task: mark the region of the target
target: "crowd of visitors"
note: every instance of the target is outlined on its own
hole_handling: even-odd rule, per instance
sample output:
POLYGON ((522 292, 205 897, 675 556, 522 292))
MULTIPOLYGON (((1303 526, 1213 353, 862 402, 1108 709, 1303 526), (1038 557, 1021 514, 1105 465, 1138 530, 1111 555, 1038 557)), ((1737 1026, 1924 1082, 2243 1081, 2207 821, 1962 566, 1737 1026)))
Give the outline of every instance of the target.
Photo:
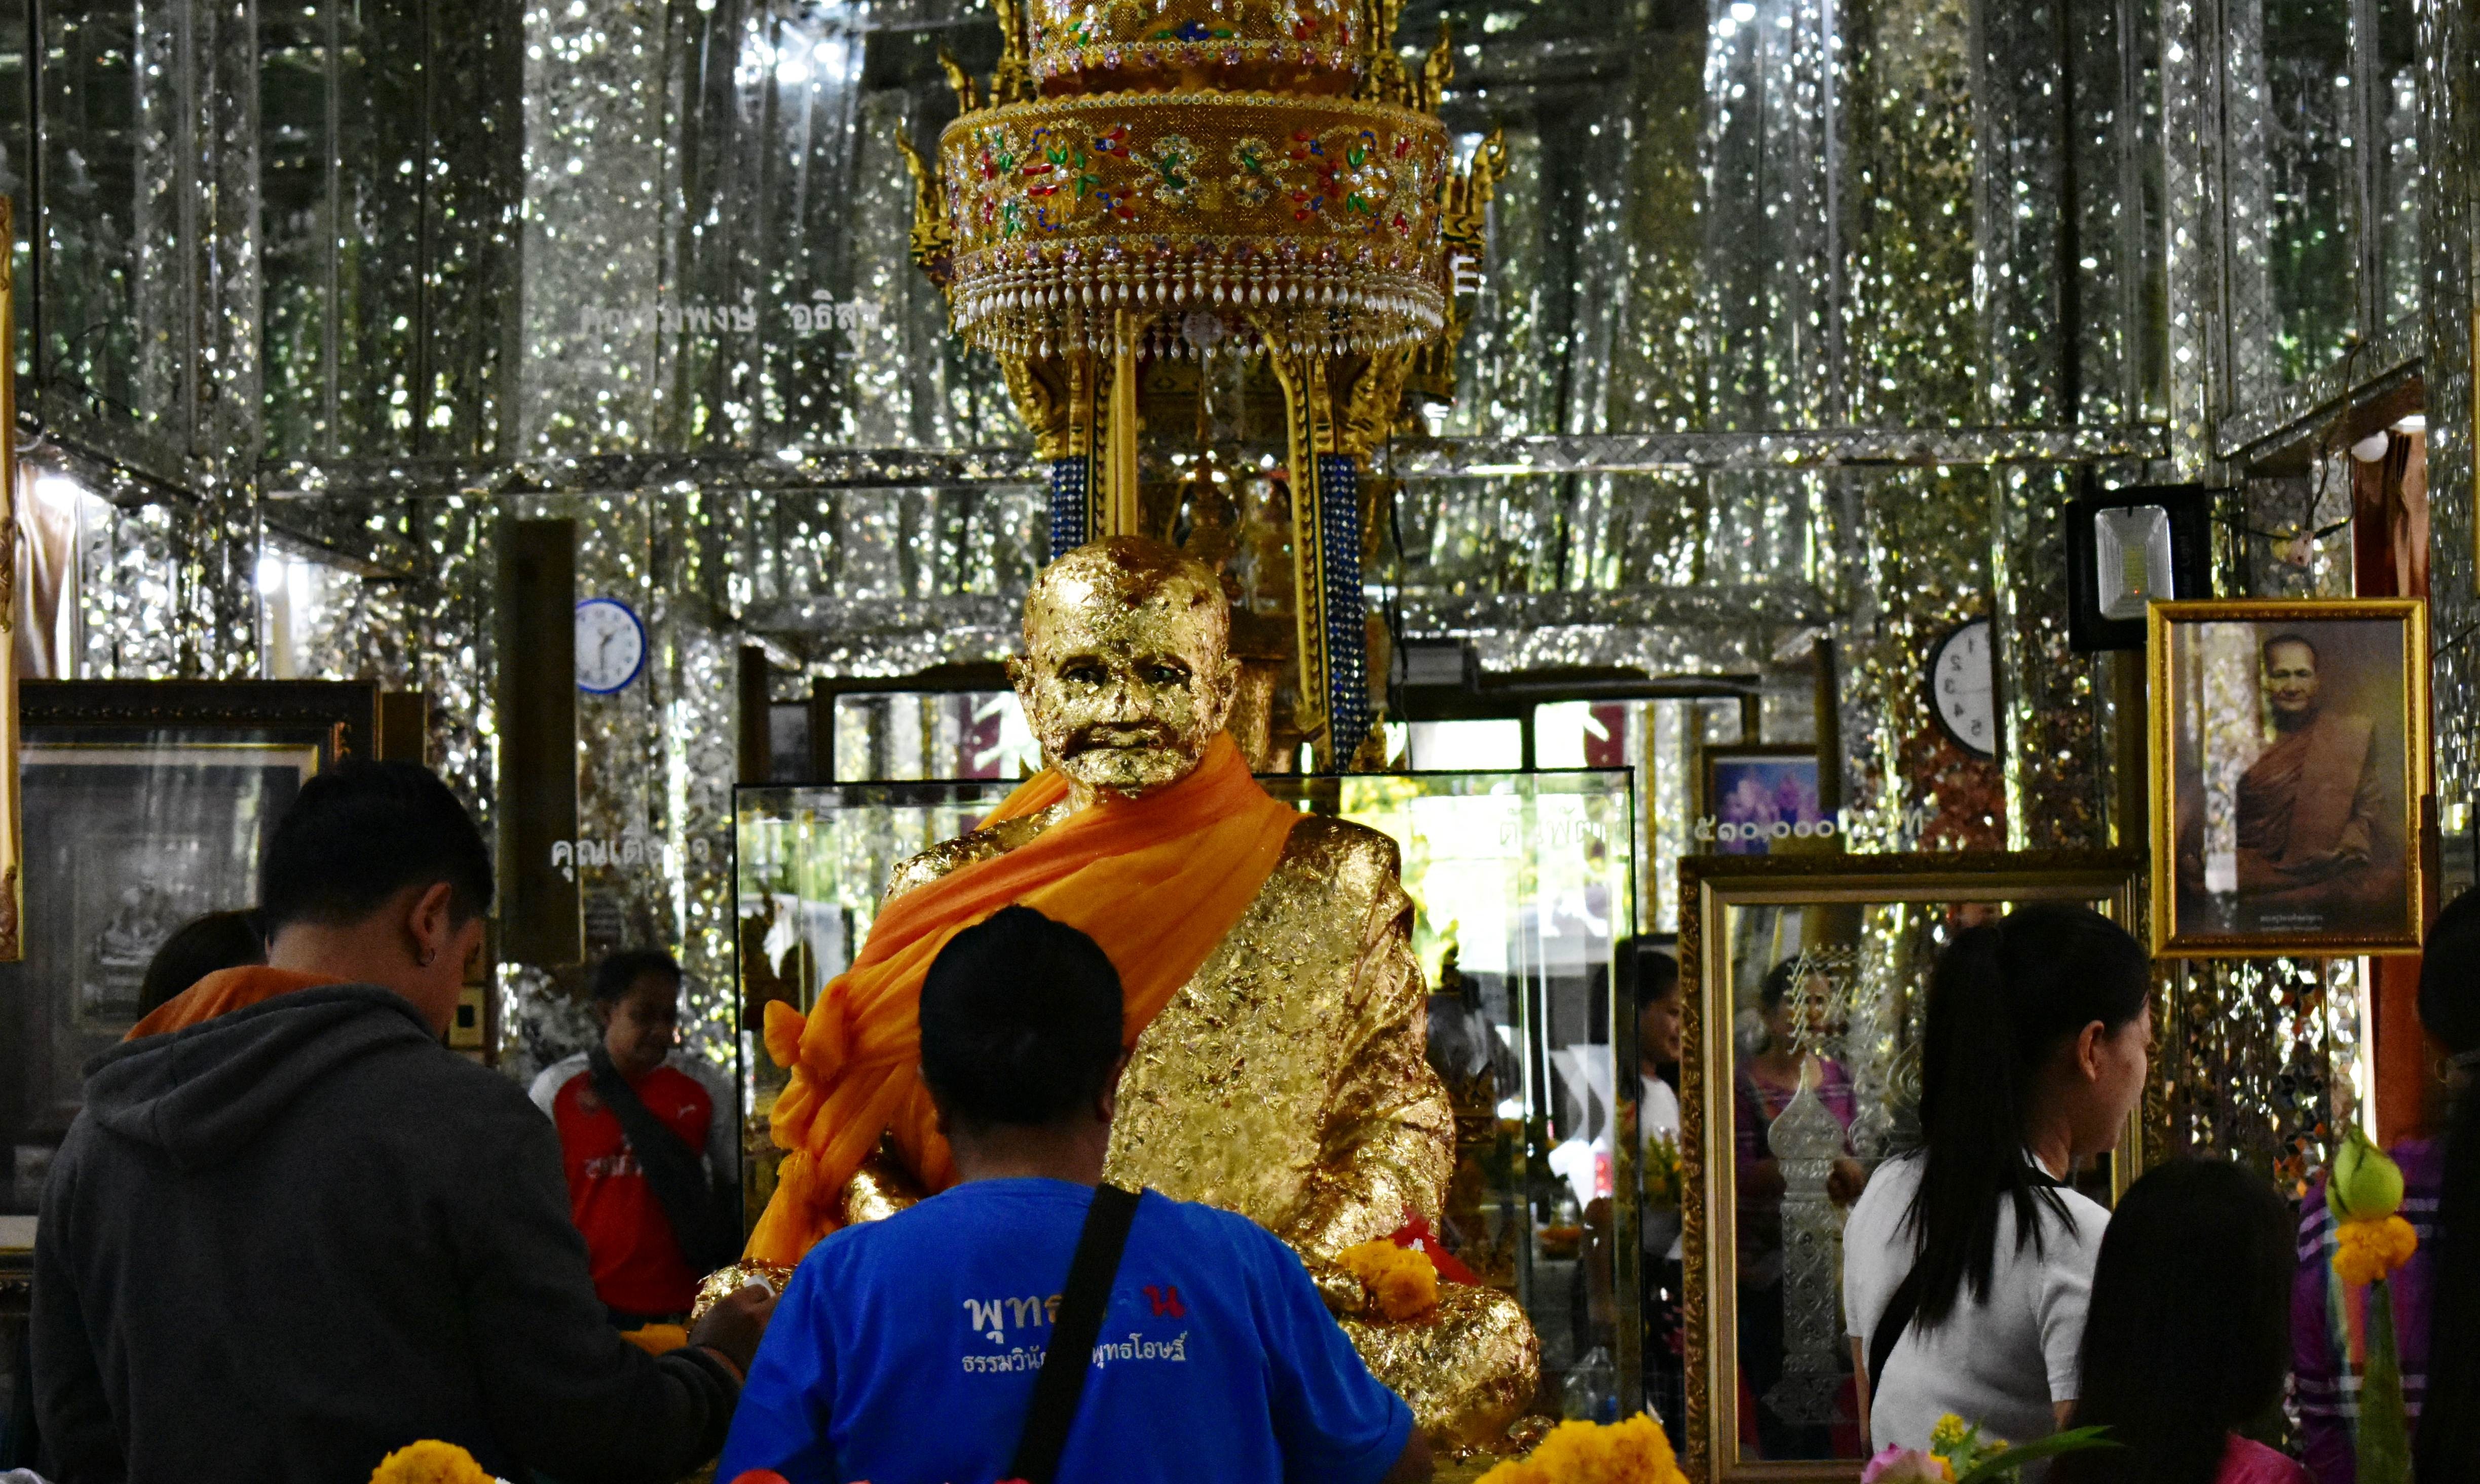
MULTIPOLYGON (((1939 1419, 1953 1414, 2020 1443, 2066 1426, 2103 1426, 2121 1446, 2066 1455, 2049 1471, 2050 1484, 2355 1484, 2369 1288, 2336 1276, 2337 1225, 2321 1173, 2293 1203, 2271 1183, 2228 1161, 2179 1159, 2144 1174, 2109 1210, 2073 1188, 2074 1170, 2118 1144, 2146 1081, 2152 1039, 2147 955, 2122 929, 2080 907, 2032 906, 1960 930, 1932 973, 1921 1049, 1918 1147, 1883 1162, 1862 1185, 1837 1164, 1832 1199, 1847 1209, 1841 1288, 1852 1351, 1848 1401, 1868 1447, 1929 1450, 1939 1419)), ((2393 1146, 2416 1253, 2387 1284, 2419 1483, 2480 1481, 2480 891, 2451 903, 2431 929, 2421 975, 2420 1018, 2439 1056, 2423 1135, 2393 1146)), ((1768 1459, 1849 1455, 1843 1437, 1807 1436, 1771 1415, 1746 1368, 1780 1367, 1779 1179, 1766 1131, 1805 1085, 1847 1129, 1853 1119, 1849 1078, 1793 1035, 1796 964, 1785 961, 1764 979, 1733 1087, 1741 1272, 1742 1446, 1768 1459)), ((1648 1147, 1678 1131, 1680 990, 1675 963, 1632 941, 1621 948, 1640 1020, 1641 1131, 1648 1147)), ((1668 1410, 1683 1403, 1675 1249, 1660 1251, 1677 1225, 1658 1216, 1645 1222, 1646 1394, 1668 1410)))
MULTIPOLYGON (((57 1484, 362 1479, 377 1457, 418 1437, 451 1441, 511 1479, 670 1481, 722 1453, 719 1478, 1188 1479, 1211 1457, 1217 1477, 1408 1484, 1432 1470, 1409 1408, 1372 1377, 1293 1252, 1246 1218, 1102 1182, 1124 1052, 1120 977, 1093 940, 1024 907, 1008 908, 952 938, 929 967, 918 1012, 921 1075, 960 1178, 949 1190, 819 1242, 778 1302, 757 1286, 728 1295, 668 1347, 622 1332, 687 1320, 701 1277, 737 1251, 737 1128, 731 1089, 678 1047, 682 970, 660 951, 614 954, 591 987, 598 1039, 521 1089, 442 1044, 494 892, 489 850, 445 784, 417 766, 357 761, 310 780, 269 839, 256 908, 200 919, 170 939, 146 978, 144 1019, 89 1070, 85 1107, 52 1164, 42 1205, 31 1336, 38 1468, 57 1484)), ((2236 1163, 2183 1158, 2146 1172, 2108 1210, 2072 1186, 2077 1166, 2116 1147, 2148 1081, 2152 965, 2126 932, 2083 908, 2034 904, 1958 931, 1930 976, 1919 1062, 1918 1147, 1876 1165, 1833 1161, 1852 1413, 1868 1447, 1927 1448, 1949 1414, 2018 1442, 2087 1426, 2120 1446, 2061 1456, 2048 1484, 2356 1484, 2371 1290, 2336 1275, 2338 1234, 2321 1177, 2296 1205, 2236 1163)), ((2430 933, 2418 1005, 2441 1060, 2433 1136, 2393 1148, 2416 1251, 2386 1287, 2418 1484, 2480 1481, 2480 892, 2450 904, 2430 933)), ((1795 1032, 1804 990, 1785 964, 1760 996, 1767 1031, 1735 1078, 1739 1186, 1761 1206, 1783 1197, 1766 1130, 1805 1088, 1851 1127, 1852 1081, 1795 1032)), ((1646 1147, 1679 1135, 1682 990, 1673 961, 1631 941, 1623 980, 1637 1009, 1646 1147)), ((1780 1217, 1740 1223, 1744 1366, 1779 1366, 1780 1298, 1780 1217)), ((1648 1376, 1677 1407, 1678 1221, 1646 1222, 1648 1376)), ((1759 1412, 1776 1456, 1824 1456, 1845 1444, 1759 1412)))

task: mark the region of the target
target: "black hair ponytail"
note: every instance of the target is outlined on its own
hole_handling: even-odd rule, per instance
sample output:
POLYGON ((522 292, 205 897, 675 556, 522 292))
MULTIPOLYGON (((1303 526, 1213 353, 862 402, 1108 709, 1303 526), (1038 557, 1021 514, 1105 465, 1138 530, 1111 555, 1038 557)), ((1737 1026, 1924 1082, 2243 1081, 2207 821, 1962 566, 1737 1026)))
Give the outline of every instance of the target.
POLYGON ((2058 1043, 2097 1021, 2112 1032, 2143 1013, 2150 973, 2144 952, 2126 932, 2087 908, 2037 903, 1958 935, 1941 958, 1932 977, 1923 1045, 1922 1120, 1925 1137, 1925 1169, 1905 1219, 1920 1247, 1918 1320, 1925 1329, 1950 1316, 1967 1289, 1975 1300, 1985 1300, 1993 1280, 2001 1206, 2013 1205, 2018 1244, 2043 1250, 2039 1215, 2045 1207, 2064 1222, 2065 1203, 2034 1171, 2025 1149, 2037 1073, 2058 1043))
POLYGON ((2443 910, 2428 934, 2421 970, 2419 1011, 2424 1028, 2466 1070, 2449 1119, 2443 1153, 2433 1253, 2427 1386, 2415 1442, 2416 1478, 2423 1484, 2467 1484, 2480 1478, 2480 1066, 2472 1063, 2480 1054, 2480 889, 2464 893, 2443 910))

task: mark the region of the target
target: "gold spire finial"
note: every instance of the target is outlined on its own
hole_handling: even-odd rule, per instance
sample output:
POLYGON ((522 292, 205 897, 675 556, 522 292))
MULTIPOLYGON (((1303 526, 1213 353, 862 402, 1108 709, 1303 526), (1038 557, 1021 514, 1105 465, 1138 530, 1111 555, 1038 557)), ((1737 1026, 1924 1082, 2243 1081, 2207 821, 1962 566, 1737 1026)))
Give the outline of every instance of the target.
POLYGON ((915 214, 909 243, 913 262, 935 283, 945 286, 951 273, 952 229, 946 216, 943 184, 918 153, 901 120, 893 130, 894 140, 913 182, 915 214))
POLYGON ((1001 35, 1001 53, 993 81, 993 103, 999 105, 1029 100, 1036 95, 1029 68, 1029 39, 1024 10, 1020 0, 993 0, 993 8, 1001 35))
POLYGON ((1434 114, 1437 112, 1445 92, 1455 74, 1452 28, 1450 21, 1441 18, 1437 41, 1424 61, 1419 81, 1419 95, 1413 106, 1434 114))
POLYGON ((943 44, 938 53, 938 61, 957 97, 960 114, 969 115, 979 111, 981 107, 978 89, 973 78, 943 44))

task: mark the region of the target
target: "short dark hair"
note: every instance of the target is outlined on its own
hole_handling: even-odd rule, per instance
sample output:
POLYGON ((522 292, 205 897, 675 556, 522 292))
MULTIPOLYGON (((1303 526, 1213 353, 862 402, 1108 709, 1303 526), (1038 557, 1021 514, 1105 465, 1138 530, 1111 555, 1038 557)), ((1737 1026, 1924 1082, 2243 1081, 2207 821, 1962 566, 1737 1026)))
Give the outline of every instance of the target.
POLYGON ((2295 632, 2284 632, 2265 641, 2260 647, 2260 655, 2266 664, 2270 664, 2270 652, 2274 648, 2286 645, 2303 648, 2311 653, 2312 663, 2321 663, 2321 653, 2313 643, 2302 635, 2295 632))
POLYGON ((209 975, 229 968, 265 962, 265 943, 254 910, 226 910, 205 913, 175 930, 155 952, 142 980, 138 1009, 142 1017, 209 975))
POLYGON ((661 974, 671 979, 677 987, 683 978, 680 966, 671 953, 659 949, 641 948, 617 951, 603 959, 596 970, 591 988, 592 1000, 599 1004, 612 1004, 624 999, 637 981, 648 974, 661 974))
POLYGON ((273 831, 259 870, 262 929, 271 937, 297 921, 335 926, 359 922, 409 885, 425 887, 443 882, 452 886, 451 912, 460 923, 488 910, 495 894, 491 855, 470 815, 443 781, 426 768, 404 761, 349 760, 307 780, 273 831))
POLYGON ((1615 949, 1623 988, 1631 995, 1634 1006, 1639 1012, 1650 1006, 1669 998, 1679 987, 1680 979, 1679 966, 1675 959, 1650 942, 1631 937, 1621 940, 1615 949))
POLYGON ((1106 955, 1086 934, 1023 906, 1010 906, 950 938, 927 969, 918 1006, 922 1076, 944 1115, 972 1125, 1042 1126, 1057 1122, 1099 1098, 1122 1050, 1123 1006, 1121 979, 1106 955))
POLYGON ((2181 1484, 2214 1478, 2231 1432, 2272 1416, 2281 1400, 2291 1353, 2289 1320, 2296 1259, 2295 1221, 2288 1204, 2265 1179, 2227 1160, 2179 1159, 2149 1171, 2130 1187, 2115 1207, 2100 1245, 2081 1339, 2076 1425, 2105 1425, 2114 1447, 2060 1461, 2050 1476, 2060 1484, 2181 1484))

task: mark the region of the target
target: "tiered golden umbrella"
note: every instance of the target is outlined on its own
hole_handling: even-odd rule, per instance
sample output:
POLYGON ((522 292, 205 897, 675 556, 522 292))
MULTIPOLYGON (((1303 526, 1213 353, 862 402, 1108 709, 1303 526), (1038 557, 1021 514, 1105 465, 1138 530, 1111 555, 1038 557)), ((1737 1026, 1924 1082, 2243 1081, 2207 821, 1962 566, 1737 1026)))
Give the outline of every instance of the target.
POLYGON ((1267 358, 1284 398, 1298 678, 1285 734, 1310 741, 1328 765, 1345 764, 1369 729, 1361 568, 1362 492, 1370 452, 1401 418, 1408 376, 1434 397, 1452 384, 1457 263, 1473 264, 1498 158, 1494 142, 1460 175, 1435 111, 1451 55, 1444 36, 1418 75, 1408 74, 1391 48, 1401 0, 996 0, 1003 54, 988 90, 949 63, 962 112, 942 135, 935 176, 918 159, 915 258, 946 290, 956 332, 1000 358, 1013 397, 1049 464, 1053 554, 1100 537, 1144 531, 1137 437, 1147 365, 1233 355, 1267 358))

